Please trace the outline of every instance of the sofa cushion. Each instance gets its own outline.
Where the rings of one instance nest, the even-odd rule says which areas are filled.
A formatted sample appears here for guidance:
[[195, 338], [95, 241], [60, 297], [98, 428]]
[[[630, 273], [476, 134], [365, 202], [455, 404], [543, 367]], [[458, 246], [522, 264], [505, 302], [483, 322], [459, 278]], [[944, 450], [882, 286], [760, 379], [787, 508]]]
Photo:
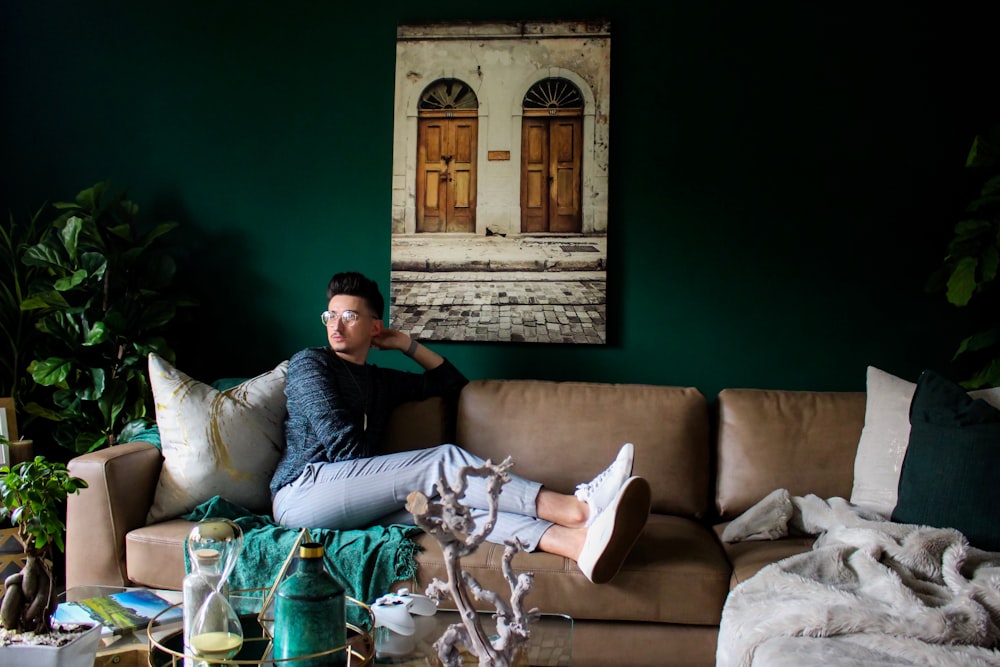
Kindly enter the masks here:
[[[763, 568], [785, 558], [812, 550], [815, 540], [815, 536], [790, 536], [772, 540], [743, 541], [728, 543], [722, 540], [722, 545], [733, 569], [730, 587], [734, 588], [750, 578]], [[715, 530], [721, 541], [723, 533], [730, 521], [715, 526]]]
[[956, 529], [962, 532], [973, 546], [990, 551], [1000, 551], [1000, 526], [994, 513], [1000, 505], [1000, 485], [997, 473], [1000, 469], [1000, 410], [983, 400], [972, 399], [960, 386], [932, 371], [925, 371], [918, 380], [910, 411], [911, 431], [899, 481], [898, 503], [892, 514], [893, 521]]
[[864, 419], [865, 394], [860, 392], [824, 392], [745, 389], [726, 389], [719, 393], [717, 509], [722, 520], [734, 519], [776, 489], [785, 488], [792, 495], [816, 494], [821, 497], [849, 497], [852, 485], [855, 454]]
[[[867, 395], [864, 425], [859, 442], [854, 467], [854, 482], [850, 499], [852, 503], [875, 511], [888, 518], [896, 505], [900, 475], [910, 436], [910, 407], [916, 384], [890, 374], [877, 368], [869, 366], [867, 372]], [[1000, 407], [1000, 388], [969, 392], [973, 398], [982, 398], [993, 405]]]
[[125, 537], [125, 550], [127, 577], [131, 584], [153, 588], [180, 590], [185, 573], [185, 541], [190, 531], [194, 527], [194, 522], [181, 519], [172, 519], [140, 528], [129, 532]]
[[151, 523], [179, 516], [217, 495], [257, 512], [270, 513], [270, 479], [284, 445], [284, 421], [286, 414], [284, 390], [287, 365], [286, 360], [272, 370], [224, 391], [219, 391], [184, 374], [156, 354], [149, 354], [149, 370], [164, 461], [147, 521]]
[[698, 389], [662, 386], [519, 380], [477, 380], [467, 384], [460, 396], [457, 421], [457, 444], [482, 457], [500, 461], [511, 455], [515, 473], [540, 482], [557, 492], [572, 493], [578, 483], [589, 481], [611, 463], [624, 442], [633, 442], [635, 449], [634, 474], [646, 477], [652, 488], [652, 512], [693, 517], [705, 516], [710, 509], [711, 469], [707, 402]]
[[[729, 586], [731, 571], [722, 548], [710, 529], [689, 518], [652, 514], [641, 536], [617, 575], [608, 584], [594, 585], [579, 570], [572, 560], [543, 552], [519, 553], [512, 559], [515, 572], [530, 571], [534, 573], [533, 587], [527, 598], [527, 605], [548, 613], [565, 613], [577, 620], [640, 621], [694, 625], [718, 625]], [[476, 578], [483, 587], [503, 596], [509, 588], [500, 569], [504, 547], [485, 542], [473, 555], [462, 558], [463, 569]], [[440, 546], [432, 536], [423, 535], [417, 540], [425, 549], [418, 557], [417, 581], [402, 583], [422, 592], [434, 577], [447, 581], [447, 575]]]

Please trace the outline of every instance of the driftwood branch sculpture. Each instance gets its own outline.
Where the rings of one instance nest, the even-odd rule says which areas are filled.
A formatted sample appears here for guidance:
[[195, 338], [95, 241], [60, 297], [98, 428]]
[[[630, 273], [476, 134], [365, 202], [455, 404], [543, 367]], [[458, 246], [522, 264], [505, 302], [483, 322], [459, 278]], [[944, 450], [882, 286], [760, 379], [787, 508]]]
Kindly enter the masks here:
[[[514, 464], [508, 456], [500, 465], [487, 461], [481, 467], [465, 466], [459, 470], [456, 482], [451, 486], [442, 473], [437, 486], [440, 500], [432, 501], [421, 492], [413, 492], [408, 497], [406, 506], [418, 525], [437, 539], [444, 553], [448, 580], [434, 579], [427, 588], [426, 595], [437, 602], [449, 595], [459, 611], [462, 622], [450, 625], [434, 645], [444, 667], [459, 667], [462, 663], [460, 650], [463, 646], [479, 659], [479, 667], [511, 667], [518, 647], [526, 643], [529, 636], [529, 624], [538, 618], [538, 609], [524, 610], [524, 600], [533, 586], [533, 573], [515, 574], [511, 559], [524, 548], [521, 541], [507, 542], [502, 562], [502, 570], [511, 592], [509, 600], [483, 588], [472, 575], [462, 570], [461, 558], [474, 552], [494, 529], [498, 512], [498, 496], [510, 478], [507, 472]], [[487, 519], [477, 531], [470, 509], [461, 503], [471, 476], [487, 479], [489, 502]], [[486, 602], [495, 609], [497, 636], [492, 642], [484, 630], [474, 601]]]

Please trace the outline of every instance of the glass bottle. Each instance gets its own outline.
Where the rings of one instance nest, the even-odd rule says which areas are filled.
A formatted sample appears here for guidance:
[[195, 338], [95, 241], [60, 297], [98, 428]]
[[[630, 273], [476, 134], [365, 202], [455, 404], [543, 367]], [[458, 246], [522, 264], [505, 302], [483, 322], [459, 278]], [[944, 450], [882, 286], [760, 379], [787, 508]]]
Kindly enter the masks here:
[[[274, 659], [284, 659], [319, 653], [346, 647], [345, 590], [326, 569], [323, 546], [318, 543], [304, 543], [300, 547], [297, 571], [280, 584], [276, 592], [273, 640]], [[346, 649], [322, 656], [293, 662], [298, 667], [323, 667], [346, 664]]]

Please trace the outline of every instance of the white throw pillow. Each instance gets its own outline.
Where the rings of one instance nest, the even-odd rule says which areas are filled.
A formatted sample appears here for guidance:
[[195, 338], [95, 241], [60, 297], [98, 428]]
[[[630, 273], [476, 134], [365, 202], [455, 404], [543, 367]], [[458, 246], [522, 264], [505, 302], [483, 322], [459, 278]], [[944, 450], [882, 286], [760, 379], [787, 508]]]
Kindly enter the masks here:
[[[909, 411], [916, 384], [899, 378], [869, 365], [867, 372], [867, 392], [865, 420], [856, 455], [851, 503], [875, 511], [889, 519], [896, 505], [899, 478], [909, 439], [910, 430]], [[1000, 388], [971, 391], [970, 396], [983, 399], [1000, 408]]]
[[154, 523], [182, 515], [217, 495], [257, 512], [269, 513], [271, 507], [269, 483], [284, 446], [284, 422], [286, 415], [285, 382], [288, 363], [284, 361], [272, 370], [222, 392], [189, 377], [155, 354], [149, 354], [149, 373], [164, 461], [147, 523]]

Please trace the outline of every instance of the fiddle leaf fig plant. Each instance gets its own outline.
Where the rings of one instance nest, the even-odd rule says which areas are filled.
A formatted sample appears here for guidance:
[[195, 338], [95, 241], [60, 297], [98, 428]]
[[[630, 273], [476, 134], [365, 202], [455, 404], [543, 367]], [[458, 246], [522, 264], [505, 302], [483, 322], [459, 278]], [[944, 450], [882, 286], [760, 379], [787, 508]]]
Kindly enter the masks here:
[[25, 564], [21, 571], [10, 576], [4, 582], [3, 598], [0, 602], [0, 625], [9, 630], [45, 634], [51, 632], [51, 616], [57, 604], [58, 589], [52, 568], [54, 550], [65, 551], [64, 535], [66, 528], [59, 510], [68, 496], [88, 486], [84, 480], [70, 475], [65, 464], [48, 461], [44, 456], [36, 456], [34, 460], [0, 468], [0, 517], [8, 518], [18, 531], [18, 537], [25, 549]]
[[1000, 291], [997, 278], [1000, 267], [1000, 122], [989, 132], [976, 136], [966, 162], [966, 167], [981, 178], [979, 192], [966, 208], [964, 219], [957, 223], [942, 266], [931, 278], [930, 289], [943, 290], [948, 301], [958, 307], [978, 307], [982, 315], [982, 327], [961, 341], [954, 357], [968, 360], [975, 366], [971, 377], [961, 384], [971, 389], [986, 386], [1000, 386]]
[[174, 354], [164, 335], [178, 308], [191, 304], [170, 289], [177, 267], [173, 256], [162, 245], [162, 238], [178, 226], [172, 222], [157, 224], [144, 233], [139, 230], [137, 205], [102, 182], [80, 192], [74, 202], [54, 204], [59, 215], [50, 223], [39, 242], [26, 248], [20, 260], [38, 271], [20, 308], [34, 313], [38, 337], [33, 359], [27, 368], [36, 385], [47, 388], [47, 395], [24, 406], [28, 413], [54, 422], [52, 437], [59, 444], [75, 452], [84, 453], [125, 441], [135, 432], [147, 427], [153, 420], [152, 395], [148, 379], [147, 356], [151, 351], [173, 362]]
[[[25, 266], [19, 260], [25, 248], [39, 242], [43, 226], [39, 221], [43, 210], [39, 210], [24, 223], [10, 213], [8, 225], [0, 228], [0, 396], [12, 396], [16, 410], [24, 415], [23, 405], [33, 399], [35, 384], [26, 369], [32, 359], [37, 332], [34, 325], [35, 312], [21, 310], [21, 305], [27, 295], [28, 289], [38, 271], [37, 267]], [[24, 421], [21, 428], [25, 428], [30, 424], [30, 418]]]

